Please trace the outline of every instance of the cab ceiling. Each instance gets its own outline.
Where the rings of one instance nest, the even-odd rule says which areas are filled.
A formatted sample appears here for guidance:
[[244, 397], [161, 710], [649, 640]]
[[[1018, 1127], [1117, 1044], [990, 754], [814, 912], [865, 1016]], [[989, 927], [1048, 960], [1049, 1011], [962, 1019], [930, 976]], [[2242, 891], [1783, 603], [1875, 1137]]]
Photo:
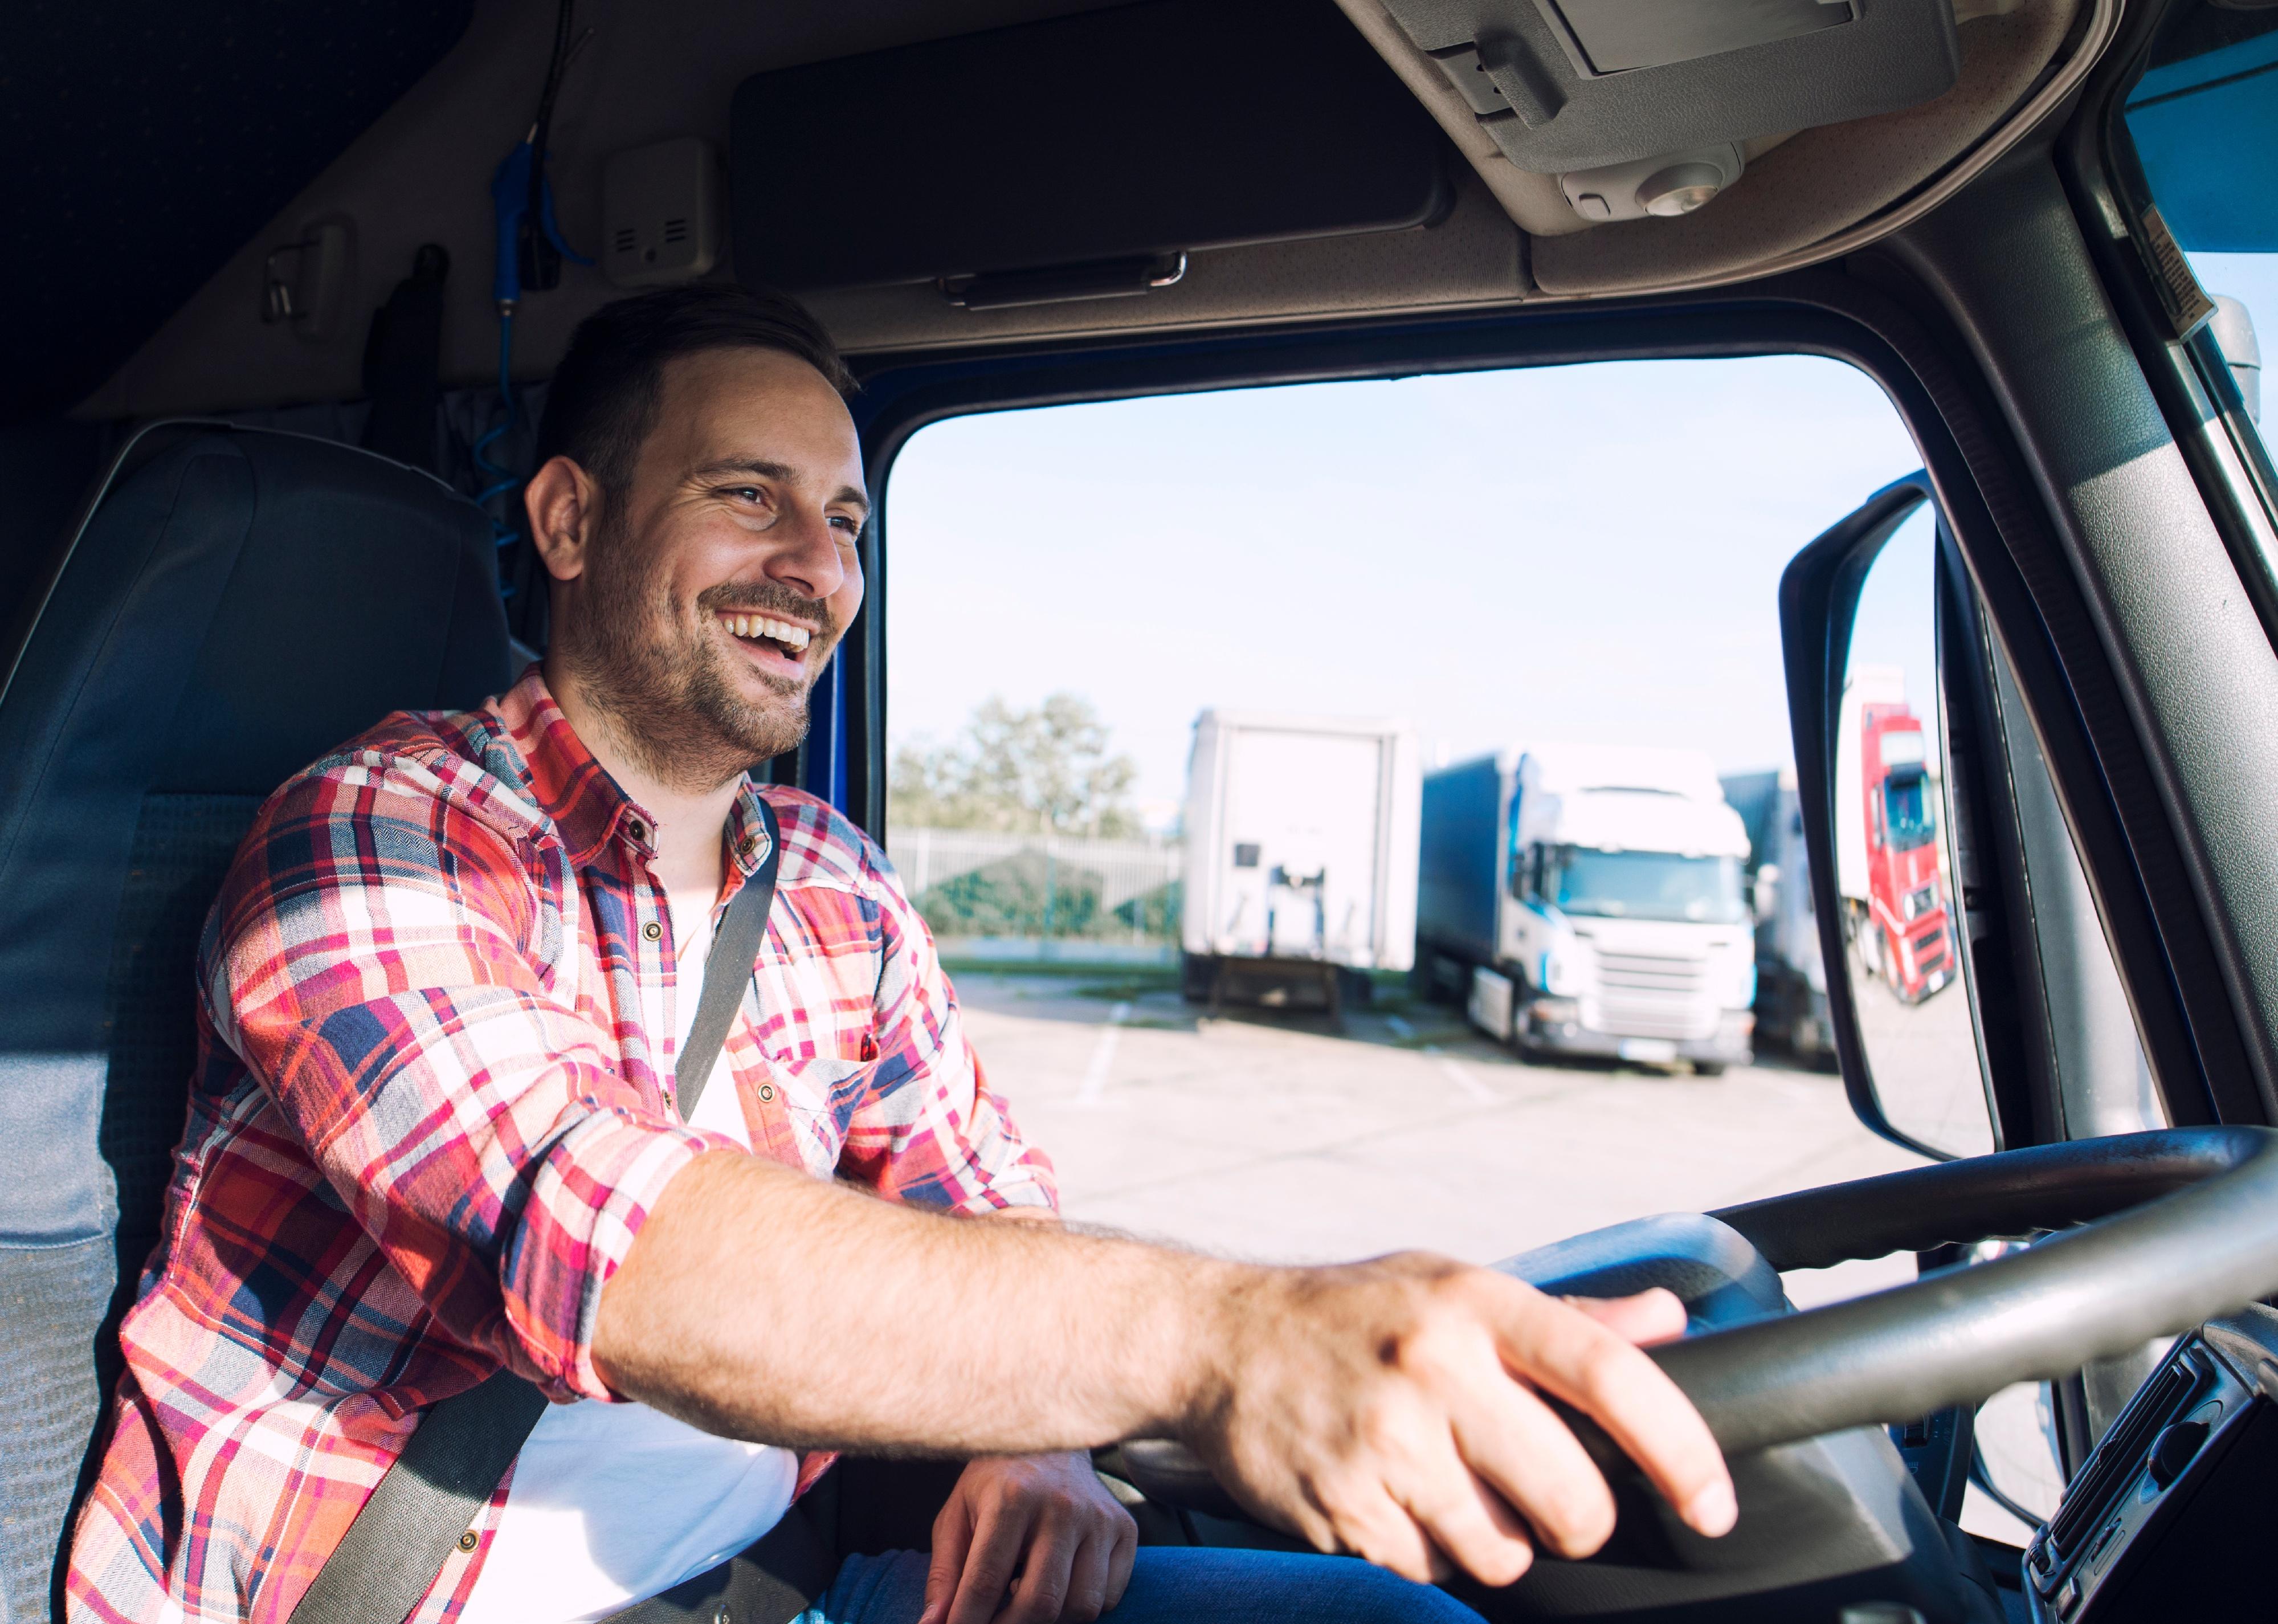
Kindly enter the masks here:
[[[1938, 99], [1898, 112], [1754, 142], [1743, 178], [1694, 215], [1592, 226], [1574, 214], [1554, 178], [1517, 169], [1482, 133], [1471, 110], [1376, 0], [1334, 0], [1442, 126], [1463, 157], [1454, 208], [1428, 227], [1196, 252], [1182, 281], [1139, 297], [983, 310], [954, 308], [929, 283], [832, 291], [810, 299], [845, 347], [858, 355], [1155, 327], [1199, 328], [1376, 312], [1478, 309], [1548, 298], [1593, 297], [1736, 279], [1803, 259], [1953, 173], [1994, 129], [2034, 117], [2063, 70], [2079, 69], [2108, 33], [2119, 0], [1962, 0], [1959, 82]], [[359, 398], [365, 326], [423, 243], [440, 243], [452, 256], [442, 345], [446, 383], [472, 385], [495, 375], [498, 330], [491, 299], [493, 169], [528, 130], [553, 40], [555, 0], [478, 0], [458, 43], [237, 249], [78, 409], [79, 417], [117, 418]], [[589, 250], [600, 234], [600, 169], [608, 155], [675, 137], [700, 135], [725, 151], [734, 90], [753, 73], [1102, 8], [1113, 0], [789, 0], [758, 6], [711, 0], [579, 0], [577, 27], [592, 31], [567, 73], [554, 116], [552, 166], [564, 236]], [[339, 319], [320, 333], [260, 319], [264, 261], [319, 218], [346, 219], [353, 231]], [[516, 374], [533, 379], [550, 373], [577, 320], [619, 293], [593, 268], [567, 265], [561, 287], [526, 298], [516, 320]]]

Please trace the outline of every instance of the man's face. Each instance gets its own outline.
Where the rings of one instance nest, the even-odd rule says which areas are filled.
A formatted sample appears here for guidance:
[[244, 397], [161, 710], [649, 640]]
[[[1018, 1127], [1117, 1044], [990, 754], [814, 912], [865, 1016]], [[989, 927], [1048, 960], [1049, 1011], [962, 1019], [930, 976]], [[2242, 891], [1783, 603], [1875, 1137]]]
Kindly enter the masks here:
[[667, 364], [656, 414], [622, 500], [607, 501], [568, 607], [574, 621], [564, 649], [591, 698], [609, 713], [623, 739], [660, 776], [693, 789], [711, 786], [796, 745], [806, 732], [810, 689], [860, 603], [863, 587], [855, 543], [868, 511], [857, 435], [842, 400], [806, 364], [778, 351], [742, 349], [703, 352]]

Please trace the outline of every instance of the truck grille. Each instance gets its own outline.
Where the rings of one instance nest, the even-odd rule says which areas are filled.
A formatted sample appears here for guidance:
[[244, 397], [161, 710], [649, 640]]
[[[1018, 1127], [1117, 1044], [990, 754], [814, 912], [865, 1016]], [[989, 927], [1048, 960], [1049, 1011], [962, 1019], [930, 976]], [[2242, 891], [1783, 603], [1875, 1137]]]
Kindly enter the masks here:
[[1704, 966], [1701, 959], [1630, 954], [1623, 954], [1601, 952], [1597, 956], [1601, 984], [1610, 996], [1641, 993], [1689, 1000], [1697, 995], [1703, 982]]
[[1696, 958], [1601, 952], [1597, 956], [1600, 985], [1599, 1029], [1612, 1036], [1686, 1039], [1707, 1038], [1715, 1030], [1716, 1013], [1703, 996], [1705, 964]]

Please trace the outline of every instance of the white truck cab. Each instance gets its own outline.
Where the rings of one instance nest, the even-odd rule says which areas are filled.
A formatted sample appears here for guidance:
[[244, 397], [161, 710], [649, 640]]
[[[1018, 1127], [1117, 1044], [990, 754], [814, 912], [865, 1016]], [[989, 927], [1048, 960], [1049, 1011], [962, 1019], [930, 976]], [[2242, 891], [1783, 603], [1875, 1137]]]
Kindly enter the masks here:
[[1750, 842], [1739, 814], [1725, 802], [1711, 762], [1702, 751], [1544, 744], [1451, 768], [1427, 779], [1424, 804], [1424, 869], [1418, 931], [1442, 987], [1464, 994], [1472, 1022], [1525, 1053], [1597, 1054], [1652, 1064], [1685, 1061], [1710, 1074], [1751, 1059], [1755, 944], [1742, 877]]

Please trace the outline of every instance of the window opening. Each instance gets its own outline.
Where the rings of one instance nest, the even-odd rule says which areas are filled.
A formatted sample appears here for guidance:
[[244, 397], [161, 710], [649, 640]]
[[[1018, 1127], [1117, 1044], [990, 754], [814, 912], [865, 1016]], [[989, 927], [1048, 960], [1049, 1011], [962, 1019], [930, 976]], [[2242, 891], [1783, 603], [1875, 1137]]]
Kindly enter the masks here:
[[[1700, 1209], [1915, 1163], [1852, 1118], [1830, 1062], [1813, 886], [1796, 810], [1776, 590], [1793, 553], [1921, 457], [1885, 395], [1856, 369], [1814, 356], [1597, 364], [1197, 394], [974, 415], [930, 425], [906, 442], [884, 487], [890, 854], [936, 937], [991, 1083], [1057, 1163], [1071, 1216], [1254, 1256], [1326, 1260], [1418, 1245], [1484, 1262], [1645, 1213]], [[1891, 1007], [1961, 1024], [1961, 1104], [1984, 1113], [1968, 1000], [1952, 988], [1942, 866], [1922, 856], [1941, 831], [1928, 520], [1916, 558], [1866, 612], [1869, 641], [1920, 674], [1877, 728], [1876, 780], [1852, 799], [1859, 835], [1902, 848], [1831, 906], [1892, 907], [1892, 954], [1913, 967]], [[1910, 1255], [1790, 1278], [1804, 1304], [1911, 1277]], [[1469, 908], [1481, 945], [1467, 958], [1438, 930]], [[1726, 1065], [1706, 1046], [1736, 1035], [1753, 1059]]]

